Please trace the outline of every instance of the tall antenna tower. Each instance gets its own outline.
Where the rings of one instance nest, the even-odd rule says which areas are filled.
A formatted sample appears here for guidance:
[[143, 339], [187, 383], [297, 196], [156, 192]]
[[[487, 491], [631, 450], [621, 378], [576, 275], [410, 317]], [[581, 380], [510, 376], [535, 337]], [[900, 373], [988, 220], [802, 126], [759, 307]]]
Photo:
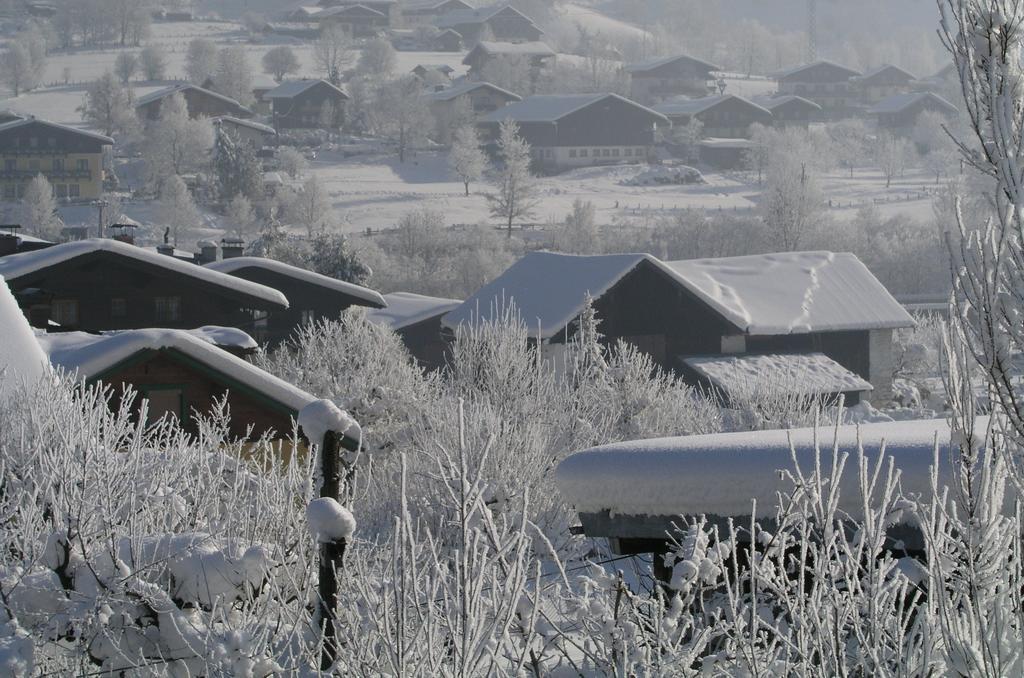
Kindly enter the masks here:
[[814, 62], [817, 58], [817, 0], [807, 0], [807, 62]]

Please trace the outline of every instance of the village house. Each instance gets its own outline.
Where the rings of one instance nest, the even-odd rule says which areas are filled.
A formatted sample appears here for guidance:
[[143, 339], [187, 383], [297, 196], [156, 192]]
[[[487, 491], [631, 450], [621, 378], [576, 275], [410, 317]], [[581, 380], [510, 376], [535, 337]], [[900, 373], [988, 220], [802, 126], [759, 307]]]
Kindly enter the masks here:
[[456, 31], [452, 29], [443, 29], [433, 39], [432, 46], [436, 51], [447, 52], [459, 52], [463, 50], [464, 46], [462, 36]]
[[270, 106], [268, 101], [264, 97], [265, 94], [275, 88], [279, 83], [271, 76], [264, 74], [253, 74], [253, 85], [251, 90], [254, 101], [249, 108], [255, 113], [262, 116], [266, 116], [270, 114]]
[[915, 127], [919, 116], [926, 111], [931, 111], [947, 116], [955, 116], [958, 110], [955, 106], [940, 96], [932, 92], [919, 92], [895, 95], [882, 100], [867, 110], [867, 114], [873, 118], [878, 129], [899, 135], [910, 135]]
[[452, 299], [432, 297], [406, 292], [395, 292], [383, 296], [387, 304], [386, 308], [370, 310], [367, 314], [367, 320], [388, 327], [396, 333], [418, 365], [427, 370], [441, 369], [446, 363], [449, 345], [443, 335], [441, 324], [442, 316], [461, 305], [461, 301]]
[[336, 320], [340, 313], [351, 306], [361, 306], [371, 308], [383, 308], [387, 305], [383, 297], [375, 291], [364, 287], [266, 258], [242, 256], [227, 258], [204, 265], [205, 269], [278, 290], [293, 301], [289, 307], [276, 309], [253, 326], [250, 332], [259, 342], [275, 346], [291, 337], [297, 328], [323, 319]]
[[373, 37], [386, 30], [391, 25], [390, 10], [386, 8], [376, 8], [361, 3], [337, 6], [324, 9], [314, 16], [322, 31], [328, 25], [340, 26], [347, 34], [357, 38]]
[[912, 318], [856, 256], [847, 253], [797, 252], [687, 261], [663, 262], [647, 254], [582, 256], [532, 251], [441, 319], [448, 332], [465, 323], [484, 321], [503, 311], [501, 304], [514, 304], [523, 322], [543, 345], [546, 356], [557, 361], [576, 331], [576, 322], [588, 294], [592, 297], [605, 344], [621, 339], [647, 353], [656, 364], [696, 383], [713, 384], [728, 398], [731, 390], [748, 387], [751, 378], [769, 379], [773, 385], [803, 392], [813, 383], [815, 396], [850, 395], [852, 400], [869, 389], [873, 401], [887, 403], [891, 398], [893, 329], [913, 326]]
[[291, 129], [336, 129], [344, 122], [345, 105], [349, 97], [343, 90], [327, 81], [319, 79], [286, 80], [264, 95], [264, 99], [271, 103], [273, 127], [279, 132]]
[[19, 200], [30, 180], [41, 173], [53, 185], [56, 196], [61, 199], [78, 200], [91, 200], [99, 198], [103, 191], [106, 154], [114, 142], [110, 137], [35, 118], [16, 118], [0, 126], [0, 160], [3, 164], [0, 170], [0, 190], [4, 201]]
[[897, 66], [885, 64], [862, 75], [851, 77], [851, 84], [861, 104], [872, 105], [891, 96], [908, 93], [914, 88], [917, 78], [911, 73]]
[[441, 30], [452, 29], [462, 36], [464, 44], [468, 46], [473, 45], [484, 39], [504, 42], [527, 43], [540, 41], [545, 33], [528, 17], [509, 5], [495, 5], [477, 9], [457, 9], [446, 13], [435, 20], [434, 25]]
[[750, 100], [756, 104], [772, 112], [772, 124], [776, 127], [800, 127], [807, 128], [811, 122], [819, 118], [822, 110], [821, 106], [803, 97], [793, 95], [754, 96]]
[[485, 143], [497, 140], [501, 121], [512, 120], [518, 124], [520, 136], [530, 144], [535, 166], [543, 171], [558, 171], [583, 166], [643, 162], [653, 153], [657, 125], [669, 126], [669, 120], [665, 116], [615, 93], [566, 95], [535, 95], [496, 110], [481, 119], [479, 124]]
[[446, 64], [434, 65], [429, 65], [417, 64], [410, 72], [428, 87], [443, 86], [448, 86], [451, 82], [454, 69]]
[[405, 24], [411, 26], [418, 26], [431, 25], [439, 18], [451, 12], [458, 11], [473, 11], [474, 6], [463, 0], [405, 0], [401, 9]]
[[182, 261], [178, 258], [114, 240], [94, 238], [65, 243], [39, 250], [0, 258], [0, 274], [11, 288], [33, 326], [46, 328], [51, 322], [66, 330], [97, 331], [157, 327], [190, 329], [208, 325], [229, 326], [248, 331], [271, 311], [288, 309], [288, 299], [278, 290]]
[[625, 69], [630, 77], [630, 93], [633, 100], [646, 104], [651, 104], [675, 97], [705, 97], [712, 93], [714, 89], [712, 72], [722, 70], [717, 65], [689, 56], [680, 54], [627, 65]]
[[190, 84], [176, 84], [136, 98], [135, 109], [140, 118], [144, 120], [154, 120], [158, 118], [163, 100], [176, 93], [181, 93], [185, 100], [190, 118], [226, 116], [242, 118], [252, 118], [254, 113], [234, 99], [208, 89]]
[[222, 116], [212, 119], [215, 128], [228, 132], [235, 140], [249, 145], [257, 149], [261, 149], [273, 140], [277, 135], [276, 130], [270, 126], [250, 120], [243, 119], [230, 116]]
[[339, 8], [360, 7], [365, 7], [385, 16], [387, 21], [385, 28], [396, 22], [399, 15], [398, 0], [320, 0], [317, 4], [321, 8], [321, 12], [313, 18], [319, 19], [323, 18], [325, 12]]
[[507, 60], [523, 60], [527, 62], [531, 81], [535, 83], [542, 71], [553, 63], [557, 54], [543, 42], [528, 42], [520, 43], [481, 41], [465, 56], [462, 63], [469, 67], [467, 78], [471, 80], [485, 80], [487, 76], [486, 70], [488, 65], [496, 61]]
[[767, 126], [771, 125], [773, 121], [772, 113], [765, 108], [741, 96], [729, 94], [719, 94], [695, 99], [677, 97], [652, 106], [653, 110], [667, 117], [674, 127], [686, 127], [694, 120], [698, 120], [702, 125], [702, 136], [721, 138], [749, 138], [750, 128], [755, 123]]
[[857, 100], [857, 93], [851, 83], [851, 78], [861, 75], [858, 71], [829, 61], [818, 61], [813, 63], [796, 67], [779, 73], [775, 76], [778, 82], [778, 93], [782, 95], [797, 95], [810, 100], [821, 106], [824, 115], [831, 118], [847, 115], [854, 111]]
[[435, 121], [435, 135], [442, 143], [446, 143], [453, 124], [462, 114], [467, 112], [474, 116], [484, 116], [511, 103], [521, 101], [521, 97], [490, 83], [477, 81], [465, 81], [447, 88], [428, 93], [426, 97]]

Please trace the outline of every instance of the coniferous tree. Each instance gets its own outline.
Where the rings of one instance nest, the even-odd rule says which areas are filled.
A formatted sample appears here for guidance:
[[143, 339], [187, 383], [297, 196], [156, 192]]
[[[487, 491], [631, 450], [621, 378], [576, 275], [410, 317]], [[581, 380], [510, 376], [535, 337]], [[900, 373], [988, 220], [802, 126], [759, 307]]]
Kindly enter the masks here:
[[506, 224], [509, 238], [511, 237], [514, 220], [532, 217], [538, 202], [536, 195], [536, 182], [530, 170], [531, 152], [529, 144], [519, 136], [518, 126], [513, 120], [507, 119], [501, 123], [498, 144], [498, 149], [503, 165], [497, 176], [497, 193], [488, 196], [491, 206], [491, 215], [502, 219]]
[[220, 199], [226, 202], [232, 200], [235, 196], [242, 195], [252, 200], [259, 197], [262, 187], [262, 169], [253, 146], [240, 142], [229, 132], [221, 128], [217, 132], [214, 150], [214, 171], [217, 177]]

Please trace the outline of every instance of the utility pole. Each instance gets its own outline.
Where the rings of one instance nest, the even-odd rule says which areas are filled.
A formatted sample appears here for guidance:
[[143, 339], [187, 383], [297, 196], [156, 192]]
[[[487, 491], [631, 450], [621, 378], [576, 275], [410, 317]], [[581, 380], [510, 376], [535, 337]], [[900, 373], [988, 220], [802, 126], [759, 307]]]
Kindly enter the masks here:
[[106, 200], [101, 199], [96, 202], [98, 209], [98, 237], [103, 239], [104, 233], [104, 212], [105, 208], [108, 204]]

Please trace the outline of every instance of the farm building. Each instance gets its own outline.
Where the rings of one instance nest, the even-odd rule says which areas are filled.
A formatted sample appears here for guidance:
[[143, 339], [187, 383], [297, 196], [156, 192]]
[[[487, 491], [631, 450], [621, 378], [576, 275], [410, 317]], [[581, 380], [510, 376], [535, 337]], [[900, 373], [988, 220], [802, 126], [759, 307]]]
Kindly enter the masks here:
[[810, 100], [822, 107], [823, 114], [829, 117], [835, 117], [852, 113], [857, 102], [857, 94], [850, 79], [861, 75], [858, 71], [829, 61], [818, 61], [813, 63], [796, 67], [777, 74], [778, 93], [784, 95], [797, 95]]
[[435, 137], [442, 142], [446, 142], [453, 124], [467, 111], [477, 116], [482, 116], [490, 113], [511, 103], [521, 101], [521, 97], [490, 83], [477, 81], [465, 81], [450, 87], [429, 93], [426, 97], [435, 121]]
[[433, 49], [444, 52], [460, 52], [464, 47], [464, 43], [461, 34], [452, 29], [443, 29], [434, 37], [432, 45]]
[[236, 141], [248, 144], [258, 149], [262, 148], [274, 139], [278, 135], [273, 127], [251, 120], [242, 119], [231, 116], [221, 116], [212, 120], [214, 126], [231, 134]]
[[[314, 16], [314, 20], [319, 23], [321, 30], [328, 25], [340, 26], [347, 34], [357, 38], [372, 37], [387, 29], [391, 24], [391, 16], [390, 7], [376, 6], [372, 7], [362, 3], [348, 4], [325, 8]], [[388, 3], [371, 3], [376, 5], [380, 5]]]
[[743, 167], [747, 153], [755, 146], [751, 140], [742, 138], [704, 138], [697, 143], [697, 155], [700, 162], [705, 165], [712, 168], [722, 170], [739, 169]]
[[872, 105], [891, 96], [908, 93], [912, 90], [917, 79], [913, 74], [897, 66], [886, 64], [872, 70], [862, 75], [851, 77], [851, 83], [861, 104]]
[[459, 306], [462, 302], [458, 300], [433, 297], [404, 292], [396, 292], [385, 295], [386, 308], [370, 310], [367, 314], [367, 319], [372, 322], [387, 326], [399, 336], [409, 352], [421, 367], [428, 370], [439, 369], [445, 365], [448, 345], [442, 333], [441, 320], [443, 315]]
[[712, 72], [720, 70], [717, 65], [686, 55], [675, 55], [627, 65], [626, 70], [630, 76], [630, 90], [631, 98], [641, 103], [650, 104], [678, 96], [695, 97], [706, 97], [713, 91], [713, 79]]
[[481, 41], [465, 56], [462, 63], [469, 67], [467, 77], [471, 80], [484, 80], [487, 75], [487, 67], [494, 62], [520, 60], [527, 62], [531, 78], [535, 82], [541, 72], [555, 60], [556, 54], [549, 46], [542, 42], [525, 42], [521, 43], [486, 41]]
[[402, 6], [402, 15], [406, 24], [416, 26], [433, 25], [436, 20], [449, 13], [457, 11], [462, 11], [466, 12], [474, 10], [474, 6], [462, 0], [405, 0]]
[[879, 129], [888, 131], [895, 134], [908, 134], [912, 132], [920, 115], [926, 111], [932, 111], [948, 116], [955, 116], [958, 111], [955, 106], [937, 94], [930, 92], [918, 92], [891, 96], [884, 99], [868, 109], [867, 114], [873, 117]]
[[694, 120], [698, 120], [702, 125], [702, 134], [707, 137], [730, 138], [749, 138], [751, 125], [756, 123], [769, 127], [773, 121], [772, 113], [762, 106], [740, 96], [729, 94], [722, 94], [693, 99], [682, 97], [673, 98], [654, 105], [651, 109], [669, 118], [674, 126], [687, 126]]
[[279, 131], [290, 129], [329, 129], [339, 127], [344, 120], [344, 109], [349, 96], [342, 90], [324, 79], [302, 79], [285, 81], [264, 95], [264, 99], [271, 104], [273, 127]]
[[486, 36], [491, 40], [518, 43], [538, 42], [543, 36], [543, 31], [528, 17], [509, 5], [496, 5], [489, 7], [474, 9], [457, 9], [443, 14], [434, 21], [434, 25], [441, 30], [451, 29], [460, 34], [465, 45], [475, 45]]
[[387, 304], [380, 294], [370, 289], [266, 258], [242, 256], [228, 258], [207, 264], [202, 268], [250, 283], [275, 289], [293, 301], [289, 307], [276, 309], [254, 326], [250, 332], [258, 341], [275, 346], [289, 338], [297, 327], [323, 319], [336, 319], [341, 312], [352, 306], [362, 306], [372, 308], [384, 308]]
[[[513, 303], [533, 335], [539, 337], [549, 355], [558, 356], [575, 332], [574, 323], [590, 293], [606, 343], [621, 339], [646, 352], [656, 364], [698, 382], [703, 377], [684, 361], [701, 357], [822, 354], [813, 364], [841, 385], [867, 382], [875, 401], [887, 402], [891, 398], [892, 330], [913, 325], [913, 320], [855, 255], [846, 253], [802, 252], [700, 260], [664, 262], [645, 254], [582, 256], [531, 252], [441, 320], [446, 329], [496, 315], [500, 303]], [[796, 359], [778, 358], [775, 362], [791, 372], [801, 369]]]
[[110, 137], [35, 118], [17, 118], [0, 125], [0, 158], [4, 164], [0, 172], [0, 188], [2, 199], [9, 202], [20, 199], [26, 186], [36, 176], [42, 173], [53, 186], [56, 197], [63, 199], [99, 199], [103, 189], [105, 154], [114, 142]]
[[578, 95], [535, 95], [501, 108], [481, 119], [480, 125], [484, 139], [493, 141], [498, 137], [500, 122], [511, 118], [518, 124], [521, 137], [530, 144], [536, 166], [544, 170], [553, 171], [585, 166], [646, 161], [653, 150], [656, 126], [668, 126], [669, 120], [659, 113], [615, 94], [582, 94]]
[[753, 96], [750, 100], [756, 104], [772, 112], [772, 124], [777, 127], [787, 127], [791, 126], [806, 127], [813, 121], [819, 118], [822, 110], [821, 106], [805, 98], [795, 95]]
[[228, 116], [240, 118], [252, 118], [254, 113], [234, 99], [205, 88], [190, 84], [176, 84], [136, 98], [135, 109], [140, 118], [147, 120], [154, 120], [158, 118], [163, 100], [176, 93], [181, 93], [185, 100], [190, 118]]
[[0, 258], [0, 276], [4, 277], [33, 325], [44, 328], [52, 321], [63, 328], [91, 331], [160, 327], [188, 329], [208, 325], [225, 325], [249, 331], [268, 311], [288, 309], [288, 299], [277, 290], [188, 263], [179, 259], [111, 239], [87, 239]]

